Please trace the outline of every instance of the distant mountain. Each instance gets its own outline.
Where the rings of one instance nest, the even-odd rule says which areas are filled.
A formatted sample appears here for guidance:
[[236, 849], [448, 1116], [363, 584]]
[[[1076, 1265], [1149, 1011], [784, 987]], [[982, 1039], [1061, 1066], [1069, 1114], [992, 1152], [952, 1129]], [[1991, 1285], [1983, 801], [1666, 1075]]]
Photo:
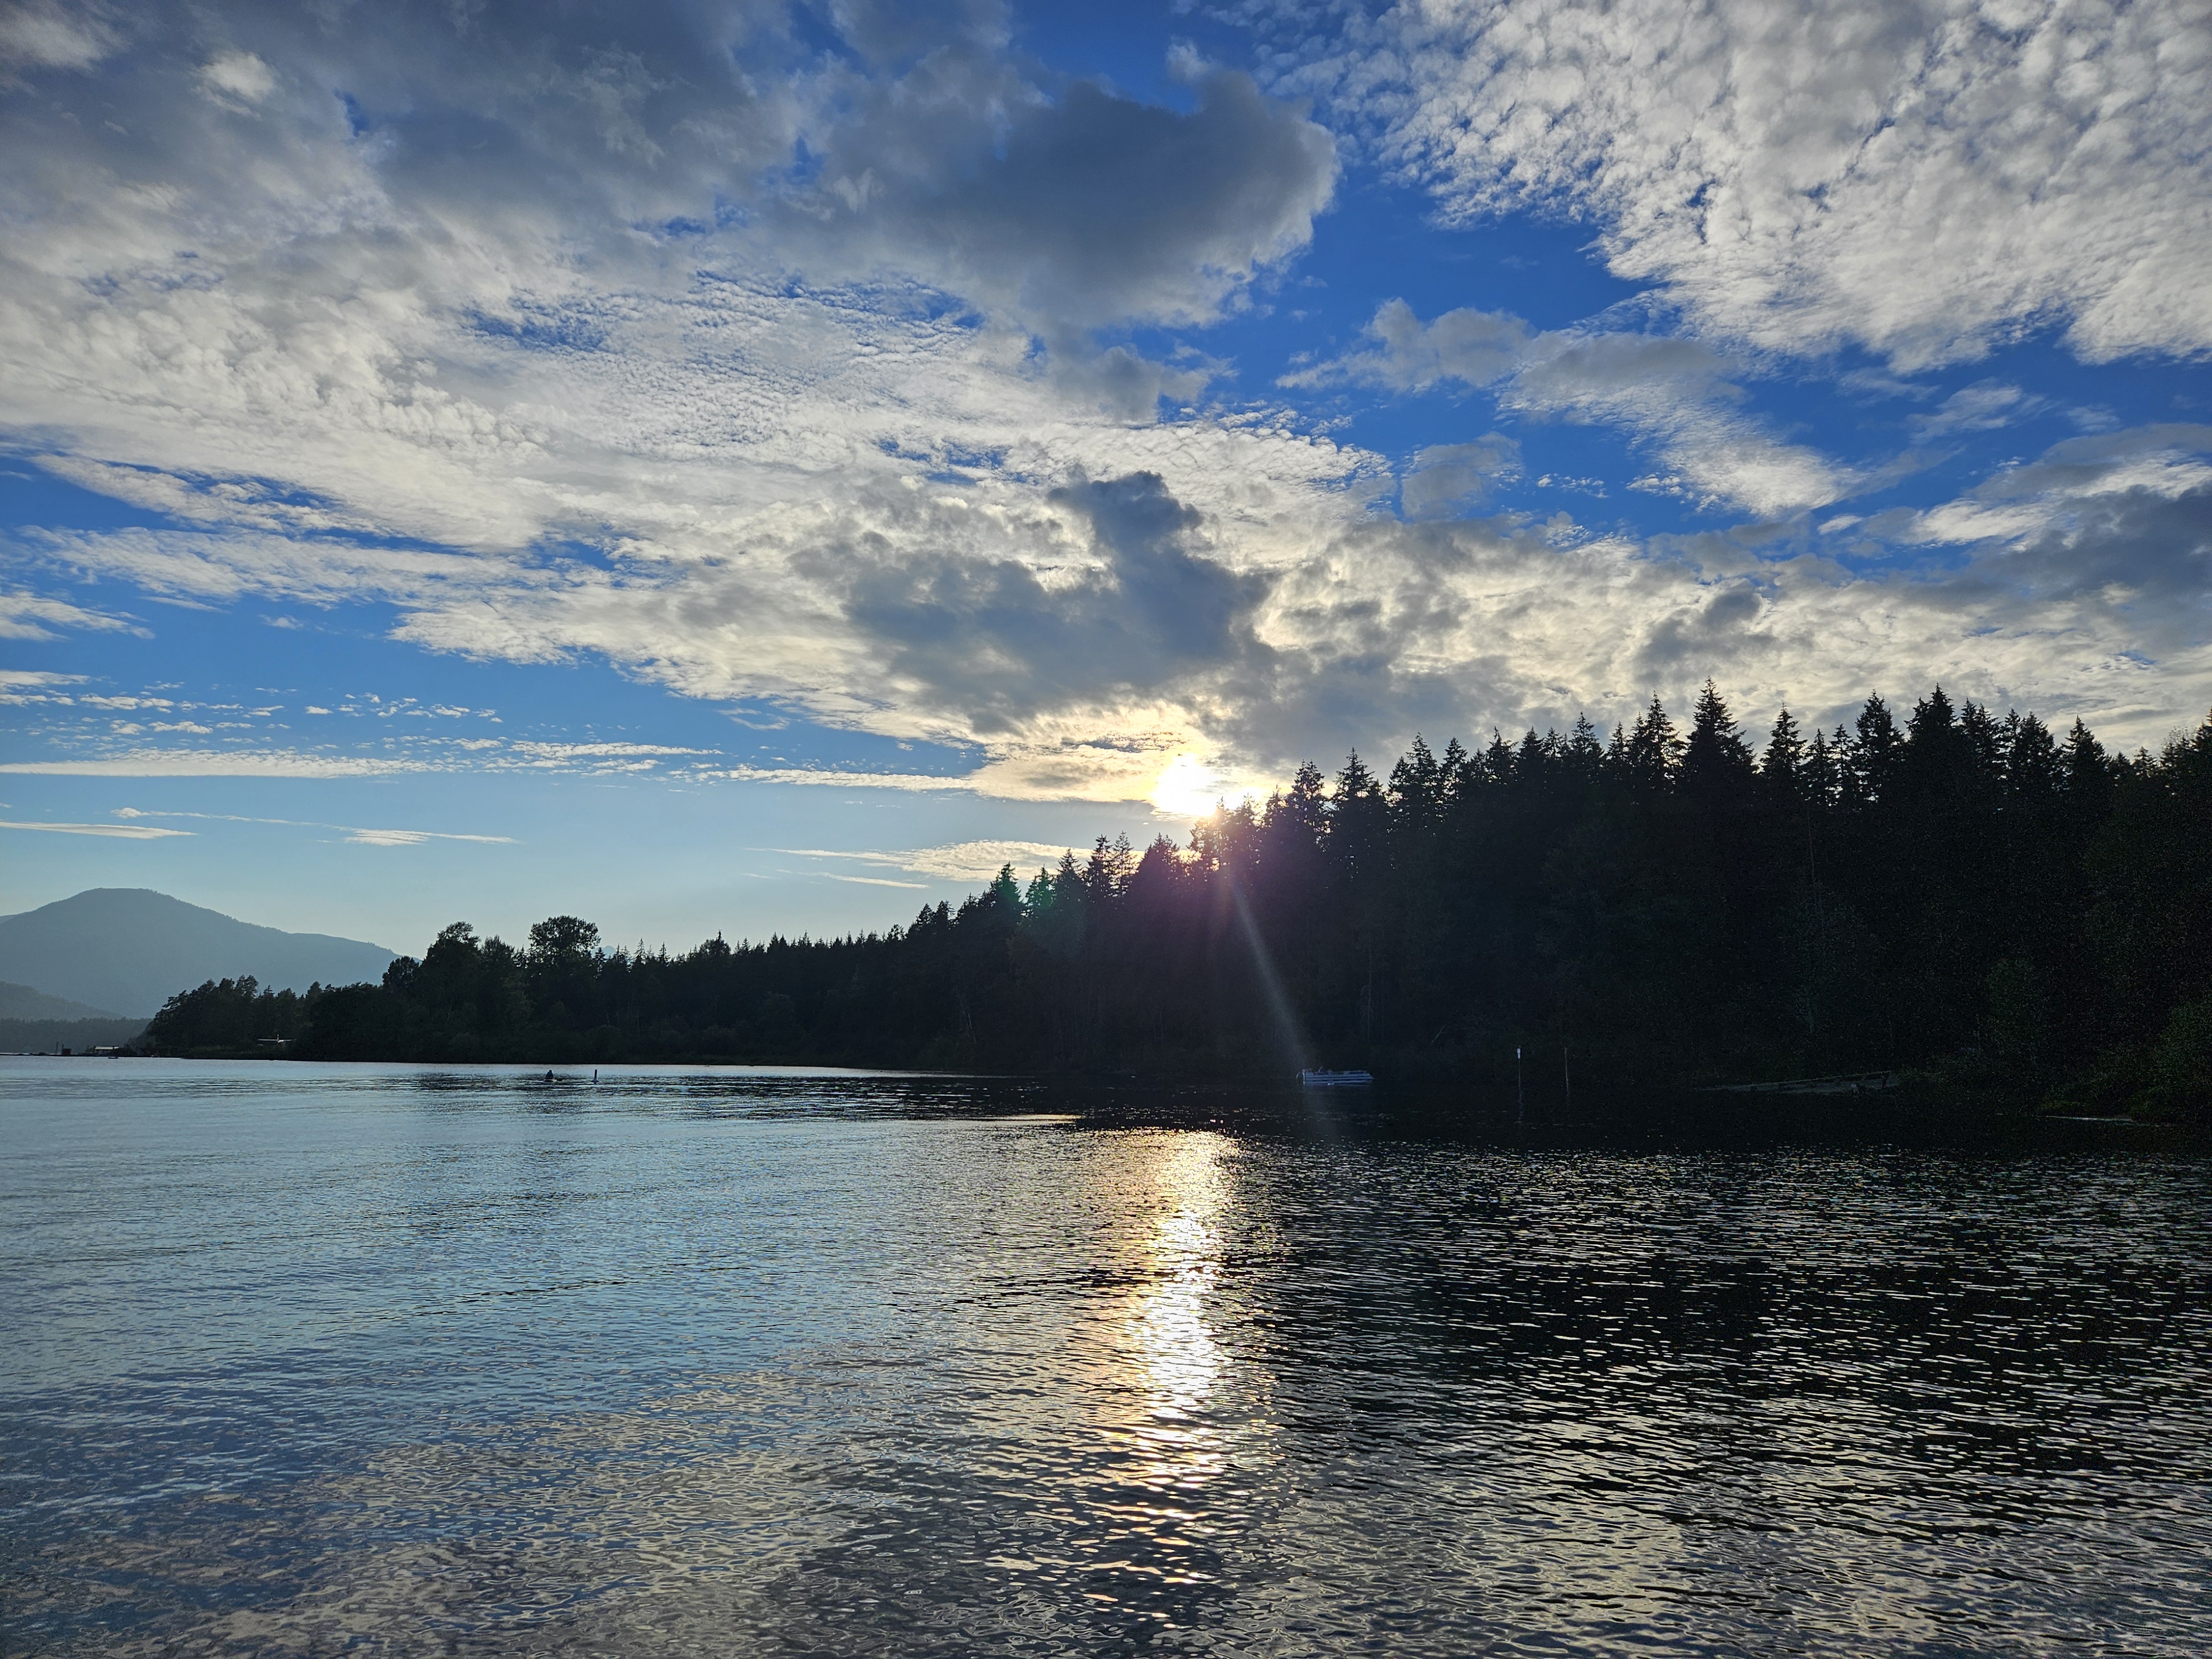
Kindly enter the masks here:
[[106, 1010], [41, 992], [27, 985], [0, 982], [0, 1021], [71, 1021], [82, 1019], [115, 1019], [123, 1018]]
[[172, 995], [208, 980], [252, 975], [266, 988], [305, 989], [310, 982], [345, 983], [379, 979], [396, 952], [373, 944], [319, 934], [289, 933], [240, 921], [149, 890], [96, 889], [0, 921], [0, 980], [20, 981], [51, 997], [93, 1005], [92, 1012], [114, 1008], [136, 1019], [149, 1017]]

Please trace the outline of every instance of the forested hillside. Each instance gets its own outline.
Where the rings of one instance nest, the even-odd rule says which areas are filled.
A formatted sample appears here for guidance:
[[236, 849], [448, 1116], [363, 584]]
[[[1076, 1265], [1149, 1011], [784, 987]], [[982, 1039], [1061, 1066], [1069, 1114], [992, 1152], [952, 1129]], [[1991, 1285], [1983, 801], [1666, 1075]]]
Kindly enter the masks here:
[[1685, 732], [1658, 704], [1608, 739], [1591, 727], [1435, 753], [1419, 740], [1380, 779], [1355, 757], [1330, 781], [1310, 765], [1268, 802], [1217, 811], [1183, 846], [1100, 844], [1023, 882], [1011, 870], [957, 907], [938, 905], [884, 936], [732, 945], [717, 937], [682, 955], [605, 949], [591, 923], [556, 916], [516, 947], [457, 923], [373, 984], [276, 997], [227, 981], [172, 999], [147, 1036], [164, 1053], [240, 1048], [280, 1035], [303, 1057], [582, 1062], [704, 1058], [1012, 1069], [1285, 1075], [1301, 1060], [1352, 1064], [1480, 1092], [1512, 1090], [1516, 1048], [1527, 1050], [1531, 1093], [1637, 1089], [1882, 1068], [1923, 1068], [1949, 1087], [2009, 1101], [2198, 1113], [2212, 1092], [2212, 721], [2156, 755], [2110, 756], [2081, 722], [2060, 738], [2031, 715], [1999, 717], [1932, 690], [1900, 724], [1877, 696], [1849, 729], [1806, 735], [1785, 712], [1755, 751], [1709, 684]]

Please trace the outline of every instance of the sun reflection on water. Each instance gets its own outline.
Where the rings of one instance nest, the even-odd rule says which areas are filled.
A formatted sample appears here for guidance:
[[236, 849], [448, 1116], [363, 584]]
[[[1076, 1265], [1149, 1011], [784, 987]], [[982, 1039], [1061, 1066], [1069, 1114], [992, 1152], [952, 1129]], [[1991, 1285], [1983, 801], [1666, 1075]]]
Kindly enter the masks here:
[[1176, 1137], [1153, 1173], [1162, 1211], [1143, 1247], [1146, 1258], [1144, 1281], [1129, 1299], [1122, 1316], [1122, 1340], [1134, 1363], [1141, 1407], [1131, 1429], [1139, 1483], [1157, 1492], [1194, 1495], [1222, 1474], [1226, 1464], [1218, 1429], [1207, 1413], [1226, 1362], [1212, 1326], [1211, 1306], [1221, 1270], [1221, 1228], [1230, 1198], [1223, 1137], [1205, 1133]]

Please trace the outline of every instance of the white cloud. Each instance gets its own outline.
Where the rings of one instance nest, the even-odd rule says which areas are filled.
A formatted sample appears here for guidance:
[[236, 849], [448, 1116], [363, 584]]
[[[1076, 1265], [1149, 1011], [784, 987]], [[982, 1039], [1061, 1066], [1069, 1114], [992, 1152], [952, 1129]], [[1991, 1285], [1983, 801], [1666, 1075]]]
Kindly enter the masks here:
[[[144, 635], [145, 630], [129, 620], [87, 610], [68, 602], [20, 592], [0, 593], [0, 639], [51, 641], [61, 636], [53, 631], [56, 628]], [[10, 678], [10, 684], [60, 684], [67, 677]]]
[[182, 777], [186, 776], [331, 778], [377, 776], [428, 769], [423, 763], [405, 759], [314, 754], [287, 750], [237, 751], [143, 749], [95, 757], [0, 763], [0, 773], [44, 775], [131, 777]]
[[721, 778], [734, 781], [813, 787], [887, 789], [902, 793], [968, 792], [976, 788], [974, 777], [792, 768], [763, 768], [743, 765], [732, 768], [695, 771], [686, 775]]
[[2168, 502], [2212, 490], [2212, 425], [2170, 423], [2070, 439], [2054, 446], [2035, 462], [2002, 470], [1968, 495], [1918, 514], [1905, 533], [1908, 539], [1941, 543], [1965, 543], [2024, 538], [2072, 522], [2088, 503], [2133, 495]]
[[346, 839], [349, 843], [380, 847], [413, 847], [432, 841], [441, 841], [496, 845], [511, 845], [515, 843], [511, 837], [391, 829], [354, 829], [347, 833]]
[[911, 850], [896, 854], [901, 868], [944, 880], [980, 883], [993, 878], [1002, 866], [1011, 866], [1018, 872], [1056, 865], [1066, 848], [1026, 841], [975, 841]]
[[1733, 504], [1769, 518], [1826, 505], [1852, 492], [1854, 475], [1808, 447], [1780, 441], [1738, 405], [1743, 394], [1726, 376], [1724, 362], [1693, 342], [1646, 335], [1598, 334], [1582, 338], [1553, 336], [1558, 349], [1532, 359], [1500, 392], [1501, 408], [1625, 425], [1656, 447], [1663, 471], [1653, 483], [1702, 505]]
[[1706, 506], [1729, 504], [1771, 517], [1828, 504], [1851, 492], [1856, 476], [1808, 447], [1784, 441], [1741, 407], [1744, 396], [1728, 359], [1692, 338], [1585, 328], [1540, 332], [1508, 313], [1456, 309], [1425, 324], [1403, 300], [1385, 301], [1364, 331], [1364, 343], [1340, 358], [1300, 371], [1285, 382], [1304, 386], [1353, 380], [1416, 393], [1447, 383], [1492, 389], [1501, 411], [1622, 426], [1656, 451], [1662, 470], [1641, 483]]
[[2154, 743], [2197, 704], [2212, 704], [2212, 492], [2145, 501], [2132, 494], [2078, 501], [2069, 523], [2024, 548], [1978, 550], [1957, 568], [1861, 572], [1833, 558], [1833, 540], [1806, 526], [1755, 546], [1726, 532], [1669, 539], [1644, 549], [1603, 538], [1559, 545], [1480, 524], [1370, 525], [1340, 532], [1323, 556], [1278, 593], [1284, 669], [1215, 730], [1230, 752], [1285, 757], [1329, 730], [1387, 754], [1421, 730], [1432, 739], [1569, 724], [1583, 710], [1602, 722], [1630, 718], [1654, 691], [1679, 710], [1711, 673], [1754, 724], [1784, 704], [1823, 722], [1847, 717], [1871, 690], [1904, 696], [1939, 680], [1958, 696], [2087, 719], [2110, 739]]
[[88, 70], [116, 48], [121, 36], [94, 6], [68, 7], [51, 0], [17, 0], [16, 3], [0, 4], [0, 88], [8, 85], [6, 71], [33, 69]]
[[1916, 440], [1924, 442], [1959, 434], [2000, 428], [2041, 411], [2050, 405], [2047, 399], [2027, 393], [2018, 386], [1986, 380], [1958, 390], [1934, 410], [1913, 417], [1908, 424]]
[[1061, 845], [1022, 841], [972, 841], [936, 847], [903, 850], [860, 851], [798, 848], [763, 849], [808, 859], [860, 861], [922, 875], [941, 882], [978, 884], [991, 881], [1002, 867], [1012, 866], [1021, 875], [1034, 868], [1054, 866], [1067, 848]]
[[[122, 808], [115, 810], [114, 817], [133, 821], [149, 817], [247, 823], [285, 827], [337, 830], [343, 832], [348, 843], [382, 847], [413, 847], [433, 840], [493, 845], [515, 845], [515, 839], [508, 836], [399, 829], [362, 828], [326, 823], [238, 815]], [[149, 828], [142, 830], [113, 830], [107, 833], [126, 833], [149, 836], [190, 833]]]
[[[1177, 810], [1263, 785], [1311, 750], [1401, 744], [1414, 731], [1467, 733], [1632, 713], [1655, 689], [1675, 700], [1714, 672], [1753, 711], [1783, 699], [1814, 712], [1937, 677], [1960, 692], [2087, 714], [2118, 737], [2157, 737], [2208, 693], [2202, 600], [2177, 595], [2150, 615], [2139, 598], [2150, 571], [2088, 586], [1996, 544], [1958, 568], [1916, 574], [1848, 565], [1869, 522], [1638, 544], [1555, 520], [1399, 524], [1346, 516], [1291, 527], [1208, 520], [1140, 476], [1040, 499], [1006, 483], [879, 490], [760, 519], [743, 560], [643, 555], [532, 586], [508, 561], [466, 561], [480, 580], [422, 582], [410, 567], [396, 573], [406, 636], [442, 647], [538, 661], [591, 651], [696, 697], [775, 700], [834, 724], [981, 749], [982, 763], [960, 775], [735, 764], [682, 744], [447, 743], [404, 750], [409, 767], [659, 768], [687, 778], [822, 787], [1161, 803]], [[2203, 428], [2159, 428], [2076, 439], [1890, 533], [1974, 544], [2063, 532], [2087, 564], [2106, 571], [2130, 533], [2184, 578], [2195, 566], [2186, 525], [2203, 519]], [[203, 534], [189, 567], [257, 571], [258, 542]], [[2113, 504], [2142, 498], [2171, 508], [2167, 519], [2112, 520]], [[335, 580], [309, 557], [279, 572], [311, 586]], [[72, 554], [98, 568], [99, 544], [85, 541]]]
[[31, 830], [85, 836], [137, 840], [150, 840], [189, 835], [192, 832], [159, 827], [121, 824], [20, 822], [0, 821], [0, 830]]
[[[36, 434], [58, 476], [167, 515], [179, 529], [19, 536], [23, 567], [59, 568], [178, 601], [392, 605], [399, 638], [436, 650], [532, 663], [593, 654], [687, 696], [760, 701], [838, 726], [963, 745], [982, 757], [962, 776], [722, 765], [720, 757], [656, 745], [394, 740], [395, 753], [136, 750], [17, 764], [90, 775], [374, 775], [396, 769], [650, 768], [689, 777], [1009, 798], [1198, 799], [1310, 747], [1632, 708], [1651, 690], [1737, 672], [1753, 704], [1862, 696], [1869, 673], [1963, 677], [1977, 686], [2063, 688], [2090, 712], [2201, 700], [2202, 647], [2050, 572], [1986, 550], [1996, 519], [2098, 559], [2092, 519], [2024, 474], [1930, 514], [1919, 526], [1971, 550], [1942, 574], [1861, 579], [1839, 529], [1639, 545], [1571, 520], [1378, 522], [1394, 482], [1381, 459], [1297, 428], [1273, 409], [1157, 417], [1220, 368], [1194, 355], [1160, 364], [1112, 344], [1130, 320], [1171, 326], [1235, 311], [1303, 240], [1334, 178], [1325, 136], [1231, 78], [1182, 115], [1027, 79], [999, 26], [904, 17], [906, 46], [821, 54], [738, 18], [385, 12], [336, 28], [294, 8], [224, 8], [219, 40], [152, 13], [98, 85], [52, 67], [0, 113], [0, 425]], [[2012, 186], [1989, 89], [2073, 26], [2023, 21], [1992, 46], [1978, 12], [1927, 47], [1919, 13], [1437, 6], [1360, 25], [1330, 88], [1455, 211], [1563, 200], [1597, 216], [1617, 268], [1666, 283], [1705, 339], [1802, 349], [1863, 338], [1907, 363], [2063, 314], [2086, 351], [2159, 333], [2122, 290], [2167, 295], [2178, 340], [2203, 286], [2168, 269], [2202, 215], [2199, 161], [2128, 151], [2125, 135], [2173, 128], [2187, 49], [2150, 93], [2087, 118], [2091, 147]], [[1510, 415], [1621, 424], [1651, 457], [1646, 486], [1778, 519], [1840, 499], [1862, 481], [1757, 416], [1743, 382], [1765, 356], [1598, 325], [1541, 334], [1520, 318], [1475, 309], [1423, 320], [1401, 302], [1351, 357], [1297, 378], [1483, 387]], [[1468, 507], [1516, 465], [1496, 434], [1425, 451], [1398, 487], [1410, 517]], [[2100, 289], [2072, 215], [2143, 216], [2111, 240]], [[2179, 462], [2131, 459], [2145, 499], [2188, 509]], [[1909, 108], [1865, 70], [1902, 41]], [[130, 627], [118, 618], [20, 611], [21, 626]], [[2048, 109], [2022, 104], [2025, 167], [2037, 166]], [[1930, 420], [1983, 423], [2021, 411], [1958, 402]], [[1836, 35], [1833, 63], [1759, 54]], [[2121, 500], [2117, 459], [2077, 505]], [[2104, 207], [2075, 175], [2122, 179]]]
[[[1236, 76], [1203, 76], [1192, 109], [1150, 108], [1091, 86], [1037, 86], [994, 29], [909, 19], [930, 47], [856, 64], [793, 48], [781, 32], [638, 17], [568, 39], [558, 18], [454, 20], [436, 6], [326, 27], [283, 7], [227, 7], [215, 42], [149, 16], [139, 47], [95, 88], [48, 77], [39, 95], [77, 116], [67, 136], [26, 102], [0, 111], [10, 237], [0, 252], [0, 424], [40, 433], [48, 470], [194, 528], [22, 534], [26, 554], [48, 565], [189, 603], [392, 604], [402, 638], [437, 649], [532, 662], [594, 653], [692, 696], [768, 697], [843, 726], [993, 745], [981, 787], [1037, 790], [1095, 754], [1139, 796], [1148, 781], [1127, 758], [1132, 704], [1149, 750], [1188, 738], [1188, 711], [1145, 678], [1199, 672], [1265, 563], [1389, 483], [1380, 459], [1267, 422], [1156, 418], [1158, 395], [1194, 396], [1217, 368], [1190, 355], [1162, 367], [1091, 337], [1096, 326], [1202, 322], [1238, 307], [1255, 280], [1305, 243], [1335, 177], [1329, 135]], [[1223, 532], [1224, 557], [1117, 552], [1054, 494], [1144, 471]], [[935, 647], [914, 625], [947, 584], [1018, 599], [1064, 648], [1007, 634], [968, 663]], [[580, 754], [513, 749], [501, 760], [570, 767]], [[644, 767], [678, 757], [638, 749], [599, 763]], [[248, 765], [210, 753], [169, 766]], [[151, 754], [70, 764], [155, 765]], [[837, 26], [875, 39], [857, 12]]]
[[1705, 331], [1794, 352], [1858, 341], [1906, 368], [1975, 356], [1999, 339], [2055, 321], [2085, 358], [2212, 350], [2212, 50], [2197, 0], [2081, 4], [2074, 0], [1815, 0], [1793, 4], [1650, 0], [1423, 0], [1370, 14], [1346, 8], [1335, 38], [1274, 38], [1285, 89], [1314, 91], [1394, 165], [1433, 189], [1448, 217], [1468, 222], [1516, 205], [1589, 216], [1615, 275], [1662, 285]]
[[507, 745], [508, 751], [533, 762], [556, 765], [579, 760], [631, 759], [698, 756], [713, 752], [695, 748], [622, 742], [562, 742], [518, 740]]
[[274, 89], [276, 82], [269, 66], [251, 52], [228, 52], [209, 61], [200, 71], [199, 79], [203, 89], [217, 101], [235, 106], [257, 105]]

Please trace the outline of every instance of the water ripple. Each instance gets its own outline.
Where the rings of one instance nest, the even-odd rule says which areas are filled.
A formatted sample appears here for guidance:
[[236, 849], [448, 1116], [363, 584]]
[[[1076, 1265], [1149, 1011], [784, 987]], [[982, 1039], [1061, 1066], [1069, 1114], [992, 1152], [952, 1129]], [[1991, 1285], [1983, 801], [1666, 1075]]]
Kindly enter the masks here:
[[2203, 1654], [2212, 1637], [2212, 1169], [2188, 1158], [2081, 1154], [1983, 1157], [1874, 1149], [1555, 1150], [1247, 1120], [1205, 1101], [1153, 1128], [1035, 1083], [843, 1074], [625, 1073], [599, 1083], [390, 1067], [97, 1066], [1, 1061], [0, 1555], [8, 1653], [1239, 1654]]

